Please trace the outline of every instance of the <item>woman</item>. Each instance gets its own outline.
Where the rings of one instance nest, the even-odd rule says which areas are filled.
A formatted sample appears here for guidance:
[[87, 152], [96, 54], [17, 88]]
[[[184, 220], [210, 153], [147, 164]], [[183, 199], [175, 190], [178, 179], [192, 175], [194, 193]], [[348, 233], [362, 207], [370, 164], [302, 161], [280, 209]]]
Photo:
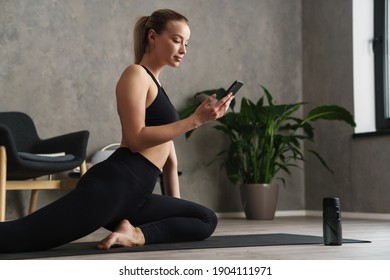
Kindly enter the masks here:
[[[174, 11], [166, 9], [156, 11], [149, 17], [140, 17], [134, 29], [135, 64], [128, 66], [118, 81], [116, 90], [117, 106], [122, 128], [122, 145], [107, 160], [92, 167], [80, 180], [75, 190], [62, 198], [26, 217], [0, 224], [0, 252], [14, 252], [44, 250], [59, 246], [85, 236], [102, 227], [114, 231], [98, 244], [99, 249], [108, 249], [115, 244], [125, 246], [137, 246], [156, 243], [201, 240], [210, 236], [215, 230], [217, 219], [214, 212], [198, 204], [180, 199], [179, 182], [177, 172], [177, 161], [173, 139], [203, 124], [222, 117], [228, 108], [233, 96], [229, 95], [210, 106], [216, 95], [209, 98], [198, 107], [194, 114], [186, 119], [180, 120], [158, 79], [161, 70], [166, 66], [178, 67], [185, 54], [190, 35], [187, 18]], [[167, 196], [152, 194], [158, 176], [162, 171], [166, 180]]]

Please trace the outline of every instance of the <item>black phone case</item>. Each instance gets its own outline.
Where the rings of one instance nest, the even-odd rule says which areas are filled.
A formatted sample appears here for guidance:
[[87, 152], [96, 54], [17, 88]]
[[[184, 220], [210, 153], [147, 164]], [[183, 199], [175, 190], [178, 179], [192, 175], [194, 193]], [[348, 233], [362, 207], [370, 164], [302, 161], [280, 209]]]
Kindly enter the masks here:
[[234, 96], [243, 85], [243, 82], [242, 82], [238, 80], [237, 80], [229, 87], [230, 88], [226, 91], [225, 96], [231, 92], [232, 92]]

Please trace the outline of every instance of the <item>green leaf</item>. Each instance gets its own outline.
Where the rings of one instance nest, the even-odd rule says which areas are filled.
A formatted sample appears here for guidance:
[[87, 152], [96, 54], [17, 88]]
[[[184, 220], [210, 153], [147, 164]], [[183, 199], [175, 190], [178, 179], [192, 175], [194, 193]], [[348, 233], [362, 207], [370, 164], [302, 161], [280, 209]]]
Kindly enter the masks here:
[[308, 152], [309, 152], [316, 156], [321, 163], [322, 163], [325, 168], [333, 174], [334, 174], [333, 170], [331, 169], [330, 168], [325, 161], [316, 151], [312, 150], [308, 150]]
[[269, 92], [268, 89], [261, 85], [261, 89], [262, 88], [267, 99], [269, 105], [272, 106], [274, 105], [272, 101], [273, 100], [272, 96]]
[[[248, 98], [242, 97], [240, 108], [238, 112], [232, 110], [222, 118], [218, 119], [214, 128], [224, 133], [230, 141], [228, 149], [217, 154], [216, 159], [223, 159], [225, 168], [229, 179], [232, 183], [269, 183], [276, 179], [282, 180], [285, 186], [285, 178], [278, 177], [278, 172], [284, 172], [291, 175], [291, 169], [302, 167], [296, 164], [300, 161], [305, 162], [303, 144], [305, 140], [314, 141], [314, 129], [311, 122], [322, 119], [342, 121], [354, 127], [355, 123], [351, 114], [344, 108], [334, 105], [319, 106], [310, 111], [308, 115], [302, 119], [294, 115], [307, 103], [302, 102], [287, 104], [276, 104], [271, 94], [265, 87], [261, 86], [263, 93], [255, 103]], [[195, 94], [196, 98], [202, 95], [209, 96], [216, 93], [218, 98], [224, 96], [225, 90], [221, 88], [216, 90], [208, 90]], [[181, 112], [181, 116], [187, 117], [193, 113], [200, 103], [198, 99]], [[309, 150], [329, 172], [333, 172], [322, 157], [315, 151]]]
[[319, 119], [330, 120], [336, 120], [343, 121], [355, 128], [356, 124], [357, 123], [355, 123], [352, 115], [345, 109], [339, 106], [335, 105], [324, 105], [322, 106], [317, 107], [310, 111], [305, 121], [314, 121]]

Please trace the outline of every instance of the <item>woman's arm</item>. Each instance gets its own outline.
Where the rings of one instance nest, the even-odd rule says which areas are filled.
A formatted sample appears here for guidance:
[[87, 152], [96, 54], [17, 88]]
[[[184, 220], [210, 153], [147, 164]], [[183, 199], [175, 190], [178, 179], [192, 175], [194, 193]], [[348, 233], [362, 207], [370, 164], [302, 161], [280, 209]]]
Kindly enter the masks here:
[[174, 144], [171, 140], [171, 147], [169, 155], [165, 164], [163, 167], [163, 172], [164, 184], [167, 196], [168, 195], [174, 197], [180, 198], [180, 190], [178, 172], [178, 163]]
[[151, 87], [150, 78], [140, 65], [130, 65], [124, 72], [118, 82], [116, 92], [118, 111], [122, 126], [123, 133], [127, 146], [134, 152], [138, 152], [167, 142], [203, 124], [221, 118], [226, 111], [233, 97], [230, 95], [211, 105], [209, 104], [216, 98], [215, 94], [204, 101], [190, 117], [167, 125], [146, 127], [145, 124], [145, 111], [148, 92]]

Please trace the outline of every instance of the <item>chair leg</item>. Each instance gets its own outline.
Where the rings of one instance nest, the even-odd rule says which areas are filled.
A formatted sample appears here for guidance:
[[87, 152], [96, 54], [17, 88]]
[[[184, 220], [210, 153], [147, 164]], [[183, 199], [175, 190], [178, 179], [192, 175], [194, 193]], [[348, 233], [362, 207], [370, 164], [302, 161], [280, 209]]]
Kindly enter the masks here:
[[[33, 189], [32, 191], [31, 189], [30, 199], [29, 212], [27, 213], [31, 214], [36, 211], [38, 198], [38, 194], [39, 190]], [[51, 181], [51, 177], [52, 175], [50, 174], [48, 179]], [[36, 178], [32, 179], [35, 181], [38, 181], [38, 179]]]
[[80, 177], [81, 177], [86, 173], [87, 169], [87, 165], [85, 159], [80, 166]]
[[[31, 190], [30, 203], [29, 210], [29, 214], [31, 214], [36, 211], [37, 207], [38, 195], [39, 190]], [[86, 161], [83, 161], [81, 165], [80, 166], [80, 176], [82, 176], [86, 173], [87, 169]], [[50, 174], [49, 176], [49, 180], [52, 180], [52, 176]], [[33, 179], [36, 180], [38, 179]]]
[[39, 190], [31, 190], [30, 203], [29, 210], [29, 214], [31, 214], [36, 211], [37, 206], [38, 194]]
[[1, 222], [5, 221], [6, 203], [6, 163], [7, 165], [6, 158], [6, 151], [4, 146], [0, 146], [0, 222]]

